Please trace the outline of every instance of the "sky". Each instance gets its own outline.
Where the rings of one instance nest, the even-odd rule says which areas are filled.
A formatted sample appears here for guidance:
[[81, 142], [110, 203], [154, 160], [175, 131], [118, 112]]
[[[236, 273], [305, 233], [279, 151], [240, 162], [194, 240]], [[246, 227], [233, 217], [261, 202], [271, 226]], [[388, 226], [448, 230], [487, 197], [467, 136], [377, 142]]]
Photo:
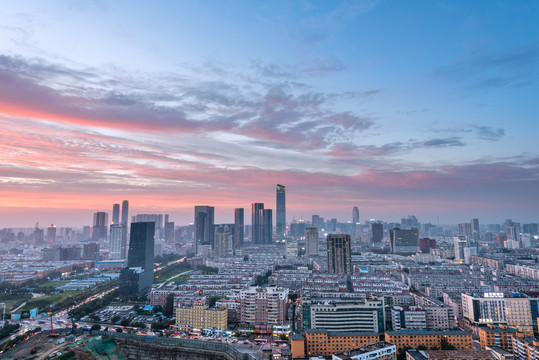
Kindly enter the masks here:
[[359, 207], [361, 220], [375, 218], [393, 222], [413, 213], [423, 222], [458, 223], [477, 217], [483, 223], [501, 223], [507, 218], [522, 222], [539, 222], [539, 152], [536, 145], [539, 128], [539, 3], [531, 1], [429, 0], [282, 1], [196, 0], [156, 1], [22, 0], [2, 3], [0, 13], [0, 227], [32, 226], [37, 222], [62, 226], [89, 225], [94, 211], [111, 211], [113, 204], [129, 199], [132, 213], [168, 213], [178, 225], [193, 222], [193, 205], [215, 205], [217, 222], [232, 222], [234, 208], [262, 202], [275, 209], [275, 184], [284, 184], [287, 192], [287, 222], [316, 215], [350, 222], [354, 205]]

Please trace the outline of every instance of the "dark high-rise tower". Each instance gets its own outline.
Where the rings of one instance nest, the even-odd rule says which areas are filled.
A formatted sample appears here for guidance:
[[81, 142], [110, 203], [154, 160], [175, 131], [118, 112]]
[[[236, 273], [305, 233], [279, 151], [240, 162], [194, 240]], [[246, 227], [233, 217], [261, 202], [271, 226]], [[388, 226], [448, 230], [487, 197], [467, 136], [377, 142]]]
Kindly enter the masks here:
[[371, 239], [373, 243], [377, 243], [383, 240], [383, 224], [381, 223], [372, 223], [371, 226], [372, 235], [371, 233]]
[[129, 202], [126, 200], [125, 199], [122, 203], [122, 209], [121, 218], [121, 222], [126, 225], [128, 224], [128, 219], [129, 219], [128, 215], [129, 209]]
[[479, 222], [477, 218], [473, 218], [472, 220], [471, 218], [471, 231], [472, 239], [476, 242], [480, 240], [480, 235]]
[[327, 238], [328, 270], [329, 274], [348, 274], [352, 273], [350, 235], [346, 234], [329, 234]]
[[131, 224], [130, 241], [128, 255], [128, 267], [140, 267], [145, 271], [153, 271], [154, 261], [154, 246], [155, 224], [154, 222], [138, 222]]
[[120, 204], [113, 204], [112, 219], [112, 223], [114, 224], [118, 224], [120, 219]]
[[273, 225], [272, 218], [273, 218], [271, 209], [264, 209], [263, 212], [263, 244], [272, 244], [273, 242]]
[[56, 239], [56, 228], [55, 226], [51, 224], [47, 229], [47, 242], [48, 244], [52, 244], [55, 243]]
[[359, 215], [359, 211], [358, 207], [353, 207], [352, 216], [353, 219], [352, 220], [353, 224], [359, 224], [360, 220]]
[[211, 245], [213, 248], [214, 240], [214, 207], [208, 206], [195, 206], [194, 223], [195, 221], [195, 254], [198, 255], [198, 245]]
[[264, 238], [263, 234], [264, 218], [264, 203], [252, 203], [252, 244], [263, 244], [263, 240]]
[[285, 186], [278, 184], [276, 186], [276, 232], [277, 236], [284, 236], [286, 229], [286, 211], [285, 190]]
[[121, 271], [119, 285], [120, 296], [124, 298], [129, 298], [142, 295], [150, 289], [154, 278], [154, 248], [155, 222], [137, 222], [131, 223], [129, 248], [128, 255], [128, 267]]
[[235, 238], [234, 241], [235, 249], [241, 248], [243, 246], [244, 240], [244, 208], [236, 208], [234, 211], [234, 234]]

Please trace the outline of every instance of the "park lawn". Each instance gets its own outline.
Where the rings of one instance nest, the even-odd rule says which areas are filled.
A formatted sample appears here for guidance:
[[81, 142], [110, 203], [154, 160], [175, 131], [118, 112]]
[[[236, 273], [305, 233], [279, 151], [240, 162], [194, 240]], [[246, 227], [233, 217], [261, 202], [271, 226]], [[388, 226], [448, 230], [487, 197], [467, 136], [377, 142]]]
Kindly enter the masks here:
[[52, 294], [43, 296], [29, 300], [25, 306], [24, 306], [23, 310], [30, 310], [37, 307], [40, 312], [46, 310], [51, 304], [56, 303], [81, 293], [81, 291], [67, 291], [56, 294]]
[[[186, 272], [191, 270], [189, 269], [175, 269], [167, 270], [169, 269], [164, 269], [164, 270], [160, 272], [159, 276], [156, 280], [157, 284], [158, 283], [164, 282], [169, 280], [173, 277], [179, 274], [185, 273]], [[186, 275], [184, 276], [179, 276], [173, 280], [176, 280], [186, 276], [188, 280], [190, 275]]]
[[10, 295], [4, 294], [0, 294], [0, 302], [2, 302], [6, 304], [6, 312], [11, 312], [12, 309], [14, 309], [26, 301], [27, 301], [33, 297], [30, 293], [23, 293], [25, 294]]
[[35, 292], [39, 292], [40, 289], [49, 288], [47, 287], [52, 287], [56, 288], [57, 287], [62, 286], [73, 281], [74, 280], [60, 280], [56, 281], [51, 281], [44, 283], [40, 284], [35, 288]]

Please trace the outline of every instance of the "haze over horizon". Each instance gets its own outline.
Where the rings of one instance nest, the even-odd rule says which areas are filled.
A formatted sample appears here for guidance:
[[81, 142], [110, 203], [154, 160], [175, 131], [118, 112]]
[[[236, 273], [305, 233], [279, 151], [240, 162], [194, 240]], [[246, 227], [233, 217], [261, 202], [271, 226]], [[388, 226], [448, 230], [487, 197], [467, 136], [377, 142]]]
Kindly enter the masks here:
[[111, 211], [113, 203], [130, 200], [132, 214], [153, 212], [168, 213], [179, 225], [193, 221], [193, 205], [215, 205], [217, 222], [230, 221], [233, 207], [246, 207], [246, 223], [250, 223], [250, 202], [262, 202], [275, 209], [275, 184], [287, 186], [287, 221], [319, 215], [349, 221], [353, 205], [359, 207], [362, 221], [371, 218], [396, 221], [410, 213], [423, 222], [460, 223], [477, 216], [482, 224], [503, 222], [507, 218], [522, 222], [539, 222], [539, 152], [535, 145], [538, 132], [539, 3], [526, 1], [333, 1], [206, 1], [116, 2], [55, 0], [6, 2], [0, 10], [2, 37], [0, 57], [0, 227], [30, 227], [39, 220], [40, 225], [79, 226], [90, 224], [93, 211]]

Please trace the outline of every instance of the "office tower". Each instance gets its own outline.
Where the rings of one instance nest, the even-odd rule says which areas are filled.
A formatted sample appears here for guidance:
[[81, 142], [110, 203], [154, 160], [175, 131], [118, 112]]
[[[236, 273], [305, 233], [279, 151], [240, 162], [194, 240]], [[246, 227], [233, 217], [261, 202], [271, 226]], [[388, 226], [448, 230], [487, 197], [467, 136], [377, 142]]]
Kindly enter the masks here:
[[128, 215], [129, 211], [129, 204], [128, 200], [124, 200], [122, 203], [121, 222], [126, 225], [128, 224], [128, 219], [129, 219]]
[[85, 241], [90, 239], [91, 235], [91, 227], [89, 226], [83, 226], [82, 233], [82, 237]]
[[473, 218], [472, 220], [471, 218], [471, 225], [470, 223], [471, 228], [471, 232], [473, 241], [476, 242], [480, 240], [480, 235], [479, 222], [477, 218]]
[[430, 250], [436, 248], [436, 240], [428, 238], [421, 238], [423, 239], [419, 239], [419, 251], [423, 253], [430, 253]]
[[112, 219], [112, 223], [115, 224], [119, 223], [120, 217], [120, 204], [113, 204]]
[[130, 298], [143, 295], [150, 289], [154, 278], [154, 250], [155, 222], [139, 222], [137, 223], [131, 223], [129, 248], [128, 255], [128, 267], [123, 269], [120, 274], [119, 289], [121, 298]]
[[516, 223], [512, 222], [510, 224], [506, 226], [506, 230], [507, 238], [512, 240], [519, 241], [520, 241], [520, 223]]
[[468, 245], [468, 238], [464, 235], [456, 235], [458, 236], [454, 236], [454, 250], [455, 260], [460, 260], [464, 261], [465, 257], [465, 249]]
[[277, 236], [284, 236], [286, 228], [286, 214], [285, 191], [285, 186], [277, 184], [276, 189], [276, 232]]
[[383, 223], [371, 223], [371, 239], [373, 243], [378, 243], [382, 241], [383, 237]]
[[536, 223], [531, 223], [529, 224], [523, 224], [523, 232], [532, 236], [534, 235], [538, 235], [539, 233], [539, 225]]
[[235, 225], [233, 224], [220, 224], [215, 226], [215, 240], [213, 250], [215, 257], [223, 257], [232, 256], [233, 254], [234, 229]]
[[44, 237], [44, 230], [39, 228], [39, 224], [37, 222], [36, 224], [33, 233], [33, 241], [34, 245], [39, 245], [43, 243]]
[[93, 241], [96, 242], [107, 239], [107, 232], [108, 214], [104, 212], [95, 212], [94, 215], [92, 238]]
[[264, 203], [252, 203], [252, 244], [254, 245], [263, 244], [263, 240], [264, 238], [263, 234], [264, 218]]
[[163, 215], [161, 214], [138, 214], [134, 216], [132, 216], [132, 222], [154, 222], [155, 224], [156, 238], [158, 239], [162, 239], [163, 237]]
[[169, 220], [169, 215], [165, 215], [165, 217], [164, 238], [167, 243], [173, 243], [175, 240], [175, 223], [170, 221]]
[[83, 245], [83, 255], [82, 259], [84, 260], [99, 261], [99, 253], [100, 245], [97, 243], [88, 243]]
[[348, 274], [352, 273], [351, 256], [351, 250], [350, 235], [346, 234], [329, 234], [327, 238], [328, 270], [329, 274]]
[[491, 324], [506, 324], [507, 322], [505, 312], [505, 302], [503, 293], [486, 293], [482, 296], [477, 294], [461, 293], [462, 301], [463, 317], [475, 326]]
[[360, 235], [358, 231], [358, 227], [360, 226], [359, 211], [358, 207], [353, 207], [352, 214], [352, 222], [350, 232], [352, 236], [356, 237]]
[[318, 229], [314, 227], [309, 227], [305, 229], [305, 240], [306, 252], [306, 256], [318, 256], [319, 254], [318, 239]]
[[48, 244], [52, 244], [56, 242], [56, 228], [52, 223], [47, 229], [47, 242]]
[[115, 223], [110, 226], [109, 251], [109, 259], [114, 260], [121, 259], [125, 259], [127, 250], [127, 228], [125, 224]]
[[392, 253], [399, 253], [410, 254], [418, 252], [418, 244], [419, 230], [418, 228], [404, 229], [394, 228], [389, 231], [390, 237], [390, 249]]
[[272, 215], [272, 209], [263, 209], [263, 244], [272, 244], [273, 242], [273, 236]]
[[416, 227], [419, 228], [419, 222], [416, 216], [412, 215], [408, 215], [408, 217], [406, 218], [402, 218], [401, 221], [401, 226], [404, 228]]
[[235, 238], [234, 243], [235, 249], [239, 249], [239, 248], [243, 247], [244, 241], [244, 208], [238, 208], [234, 209], [234, 222], [235, 220], [234, 226], [235, 226], [234, 230], [234, 234]]
[[208, 206], [195, 206], [194, 222], [195, 224], [195, 254], [199, 256], [199, 245], [207, 245], [213, 248], [214, 240], [214, 207]]

